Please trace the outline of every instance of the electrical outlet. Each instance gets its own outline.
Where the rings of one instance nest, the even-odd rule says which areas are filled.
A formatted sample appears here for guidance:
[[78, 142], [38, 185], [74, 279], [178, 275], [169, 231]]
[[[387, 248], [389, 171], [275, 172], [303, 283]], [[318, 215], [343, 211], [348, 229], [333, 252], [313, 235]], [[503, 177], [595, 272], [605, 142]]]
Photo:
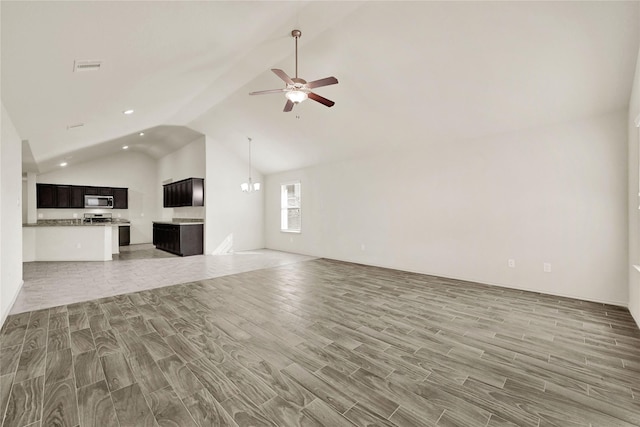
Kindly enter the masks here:
[[77, 249], [80, 249], [81, 247], [81, 243], [77, 243], [76, 246]]
[[508, 266], [511, 268], [515, 268], [515, 259], [509, 259], [508, 262]]
[[74, 219], [78, 218], [78, 214], [77, 213], [73, 213], [73, 217]]
[[551, 272], [551, 263], [544, 263], [543, 266], [543, 271], [549, 273], [547, 272]]
[[366, 249], [366, 248], [365, 244], [361, 244], [361, 251], [365, 251]]

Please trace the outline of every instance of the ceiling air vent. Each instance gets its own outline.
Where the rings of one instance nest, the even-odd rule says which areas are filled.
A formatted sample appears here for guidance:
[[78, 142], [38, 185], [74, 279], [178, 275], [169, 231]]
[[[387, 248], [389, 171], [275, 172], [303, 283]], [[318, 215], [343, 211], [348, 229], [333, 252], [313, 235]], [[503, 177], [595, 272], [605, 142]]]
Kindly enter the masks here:
[[94, 71], [98, 71], [101, 67], [101, 61], [97, 60], [74, 60], [74, 72]]

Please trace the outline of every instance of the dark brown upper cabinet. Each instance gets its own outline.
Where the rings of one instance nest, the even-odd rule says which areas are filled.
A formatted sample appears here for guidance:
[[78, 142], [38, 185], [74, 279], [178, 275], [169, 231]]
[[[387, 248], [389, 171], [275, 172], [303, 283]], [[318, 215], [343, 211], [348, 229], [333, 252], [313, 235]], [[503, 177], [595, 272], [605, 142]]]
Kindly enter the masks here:
[[70, 208], [70, 186], [62, 185], [56, 185], [56, 207], [61, 208]]
[[52, 184], [37, 184], [36, 187], [37, 208], [57, 208], [57, 203], [56, 205], [57, 197], [57, 186]]
[[88, 195], [101, 195], [100, 192], [101, 192], [100, 187], [97, 187], [85, 186], [85, 194]]
[[84, 203], [85, 187], [81, 186], [70, 186], [70, 199], [69, 208], [84, 208]]
[[186, 179], [163, 185], [163, 207], [204, 206], [204, 178], [189, 178]]
[[128, 188], [112, 188], [112, 194], [114, 198], [114, 202], [113, 209], [128, 209]]
[[128, 209], [128, 188], [100, 187], [96, 187], [69, 185], [47, 184], [37, 183], [36, 188], [37, 208], [69, 208], [84, 209], [84, 195], [93, 195], [114, 196], [114, 209]]

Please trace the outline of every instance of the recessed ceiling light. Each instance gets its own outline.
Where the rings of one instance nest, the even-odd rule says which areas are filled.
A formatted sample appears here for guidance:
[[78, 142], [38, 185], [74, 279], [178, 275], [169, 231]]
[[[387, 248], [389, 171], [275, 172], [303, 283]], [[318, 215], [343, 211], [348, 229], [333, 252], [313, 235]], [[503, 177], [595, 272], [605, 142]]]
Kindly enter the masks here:
[[129, 109], [124, 111], [123, 110], [123, 114], [128, 115], [133, 114], [134, 110], [133, 109]]
[[63, 162], [59, 164], [61, 165], [59, 166], [63, 167], [66, 167], [68, 163], [67, 162]]
[[126, 150], [130, 147], [127, 145], [126, 145], [122, 146], [123, 151], [124, 150]]
[[139, 136], [143, 136], [146, 134], [144, 132], [140, 132], [139, 135]]

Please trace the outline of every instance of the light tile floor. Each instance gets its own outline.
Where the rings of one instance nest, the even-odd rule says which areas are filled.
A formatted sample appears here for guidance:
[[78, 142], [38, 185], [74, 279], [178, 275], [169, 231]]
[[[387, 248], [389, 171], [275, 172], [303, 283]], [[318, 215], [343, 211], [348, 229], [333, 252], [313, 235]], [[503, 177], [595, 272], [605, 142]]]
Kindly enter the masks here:
[[180, 257], [156, 249], [150, 244], [121, 247], [121, 254], [112, 261], [100, 262], [31, 262], [23, 264], [23, 276], [24, 284], [10, 313], [13, 314], [127, 293], [228, 275], [311, 260], [315, 257], [264, 249], [221, 255], [202, 255], [186, 257]]

